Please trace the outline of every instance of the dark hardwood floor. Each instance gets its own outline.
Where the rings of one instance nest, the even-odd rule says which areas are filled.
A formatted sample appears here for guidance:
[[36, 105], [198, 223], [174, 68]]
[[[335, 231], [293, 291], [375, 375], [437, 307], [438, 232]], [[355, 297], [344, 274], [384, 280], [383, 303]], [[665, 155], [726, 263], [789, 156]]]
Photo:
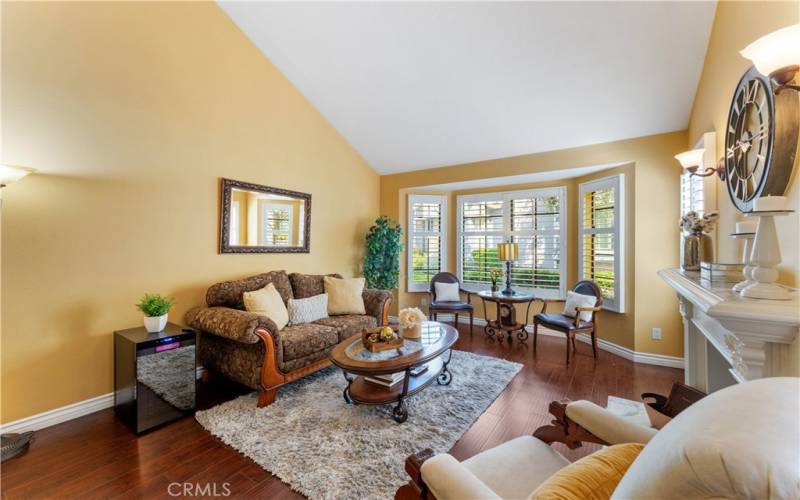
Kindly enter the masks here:
[[[224, 494], [223, 483], [229, 483], [230, 497], [285, 499], [299, 496], [278, 479], [207, 433], [193, 418], [188, 417], [150, 432], [138, 438], [113, 416], [113, 411], [109, 409], [39, 431], [28, 452], [3, 464], [0, 476], [2, 497], [10, 499], [55, 498], [171, 498], [167, 488], [172, 482], [216, 486], [218, 494]], [[564, 339], [540, 335], [537, 356], [533, 356], [530, 338], [525, 345], [515, 340], [512, 344], [485, 340], [482, 328], [476, 326], [473, 338], [462, 325], [457, 349], [503, 358], [525, 364], [523, 369], [487, 410], [460, 439], [450, 452], [457, 458], [464, 459], [519, 435], [528, 434], [549, 421], [547, 408], [550, 401], [565, 398], [591, 400], [604, 406], [608, 394], [637, 400], [640, 393], [648, 391], [666, 394], [674, 381], [683, 379], [682, 370], [633, 363], [603, 351], [595, 362], [588, 344], [578, 343], [578, 353], [568, 368], [564, 364]], [[222, 379], [199, 387], [198, 399], [202, 407], [209, 407], [245, 391]], [[588, 446], [572, 451], [556, 445], [564, 455], [573, 460], [597, 448]], [[403, 425], [413, 425], [413, 418]], [[205, 495], [212, 496], [214, 492], [207, 490]]]

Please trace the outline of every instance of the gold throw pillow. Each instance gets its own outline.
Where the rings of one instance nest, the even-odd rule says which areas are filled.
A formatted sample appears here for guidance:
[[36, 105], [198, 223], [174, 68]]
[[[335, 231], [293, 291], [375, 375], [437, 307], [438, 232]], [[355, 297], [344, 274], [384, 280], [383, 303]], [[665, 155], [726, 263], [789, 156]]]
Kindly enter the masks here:
[[264, 287], [258, 290], [251, 292], [246, 292], [242, 295], [246, 311], [266, 316], [270, 318], [280, 330], [286, 326], [289, 320], [288, 311], [279, 293], [273, 284], [269, 283]]
[[361, 278], [341, 279], [328, 276], [324, 276], [324, 285], [325, 291], [328, 295], [328, 315], [358, 314], [362, 315], [366, 313], [362, 295], [365, 284], [365, 279]]
[[629, 443], [611, 446], [600, 450], [573, 463], [561, 469], [551, 476], [543, 483], [529, 496], [527, 500], [580, 500], [589, 499], [594, 500], [609, 499], [626, 472], [643, 448], [644, 444], [634, 443]]

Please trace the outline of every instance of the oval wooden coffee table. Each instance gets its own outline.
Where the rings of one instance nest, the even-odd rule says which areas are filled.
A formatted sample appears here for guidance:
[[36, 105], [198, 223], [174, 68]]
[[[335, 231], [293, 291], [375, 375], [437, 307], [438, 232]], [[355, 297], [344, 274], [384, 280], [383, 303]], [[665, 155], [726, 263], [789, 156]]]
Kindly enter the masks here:
[[[331, 353], [331, 361], [342, 370], [348, 386], [343, 390], [343, 397], [348, 404], [358, 404], [377, 405], [397, 403], [393, 410], [393, 417], [396, 422], [403, 423], [408, 417], [406, 399], [422, 390], [436, 380], [439, 385], [448, 385], [453, 377], [447, 367], [452, 355], [452, 347], [458, 338], [458, 331], [451, 326], [436, 322], [425, 322], [422, 326], [422, 336], [417, 339], [405, 339], [404, 347], [375, 353], [368, 351], [362, 344], [361, 334], [355, 335], [345, 340], [335, 347]], [[390, 374], [404, 372], [403, 381], [388, 387], [366, 381], [365, 377]], [[427, 370], [415, 376], [410, 372], [423, 365], [427, 365]], [[445, 351], [449, 351], [445, 360]]]

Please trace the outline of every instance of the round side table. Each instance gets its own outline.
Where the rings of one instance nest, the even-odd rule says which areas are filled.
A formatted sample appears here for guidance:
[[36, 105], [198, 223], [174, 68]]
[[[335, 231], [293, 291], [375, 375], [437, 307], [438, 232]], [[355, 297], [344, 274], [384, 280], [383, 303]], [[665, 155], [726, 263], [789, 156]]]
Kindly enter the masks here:
[[[522, 292], [517, 292], [513, 295], [505, 295], [500, 292], [493, 292], [486, 290], [476, 293], [482, 301], [485, 317], [487, 312], [486, 301], [496, 303], [497, 319], [493, 320], [486, 319], [485, 333], [490, 337], [501, 337], [505, 332], [510, 343], [512, 334], [516, 332], [516, 335], [519, 340], [524, 342], [528, 339], [529, 334], [525, 327], [526, 327], [532, 303], [537, 299], [534, 294]], [[518, 322], [516, 318], [516, 313], [515, 304], [527, 304], [525, 316], [522, 322]]]

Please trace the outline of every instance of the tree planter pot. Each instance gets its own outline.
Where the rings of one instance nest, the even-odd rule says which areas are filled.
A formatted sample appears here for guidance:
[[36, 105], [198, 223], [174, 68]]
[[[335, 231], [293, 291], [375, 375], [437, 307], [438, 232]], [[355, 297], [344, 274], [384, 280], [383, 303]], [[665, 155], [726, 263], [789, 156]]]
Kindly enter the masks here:
[[167, 324], [168, 318], [168, 314], [164, 314], [164, 315], [156, 317], [144, 317], [144, 325], [147, 331], [151, 333], [155, 333], [160, 332], [164, 330]]

